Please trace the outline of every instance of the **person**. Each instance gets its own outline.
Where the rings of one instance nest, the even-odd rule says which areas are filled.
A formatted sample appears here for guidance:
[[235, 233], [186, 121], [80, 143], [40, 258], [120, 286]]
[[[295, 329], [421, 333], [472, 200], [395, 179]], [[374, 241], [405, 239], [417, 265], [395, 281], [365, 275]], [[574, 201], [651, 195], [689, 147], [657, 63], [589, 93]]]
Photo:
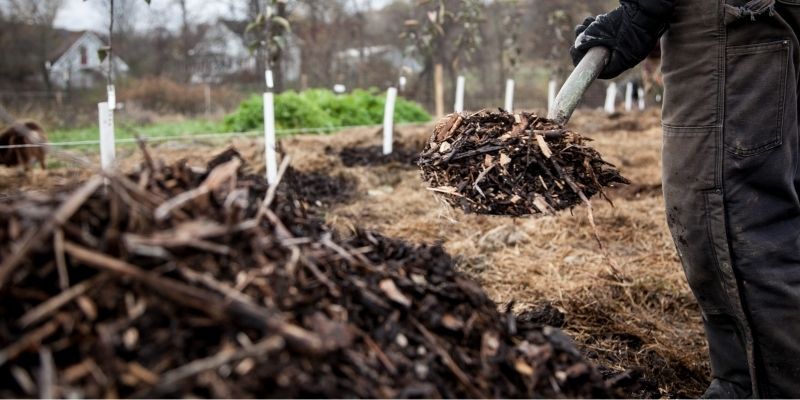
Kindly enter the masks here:
[[709, 345], [712, 379], [704, 398], [800, 397], [800, 194], [800, 158], [798, 152], [798, 74], [800, 70], [800, 0], [622, 0], [618, 9], [586, 21], [577, 28], [577, 38], [571, 52], [576, 64], [594, 45], [611, 48], [611, 57], [600, 78], [612, 78], [637, 64], [661, 41], [665, 90], [663, 109], [663, 181], [667, 220], [689, 284], [699, 304]]

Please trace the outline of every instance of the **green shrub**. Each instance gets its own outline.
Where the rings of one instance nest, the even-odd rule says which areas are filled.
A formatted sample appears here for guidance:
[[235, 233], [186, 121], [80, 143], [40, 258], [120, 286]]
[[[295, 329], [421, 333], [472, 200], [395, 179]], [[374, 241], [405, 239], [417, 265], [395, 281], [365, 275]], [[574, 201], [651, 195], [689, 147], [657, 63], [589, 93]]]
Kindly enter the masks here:
[[[385, 101], [385, 95], [373, 90], [356, 90], [349, 94], [339, 95], [324, 89], [313, 89], [298, 93], [293, 91], [285, 92], [275, 97], [275, 108], [276, 128], [281, 129], [318, 128], [333, 128], [363, 125], [374, 125], [382, 123]], [[224, 125], [225, 130], [241, 132], [263, 128], [263, 96], [253, 96], [241, 104], [237, 111], [225, 118]], [[418, 104], [398, 97], [395, 109], [395, 123], [431, 121], [430, 115]]]

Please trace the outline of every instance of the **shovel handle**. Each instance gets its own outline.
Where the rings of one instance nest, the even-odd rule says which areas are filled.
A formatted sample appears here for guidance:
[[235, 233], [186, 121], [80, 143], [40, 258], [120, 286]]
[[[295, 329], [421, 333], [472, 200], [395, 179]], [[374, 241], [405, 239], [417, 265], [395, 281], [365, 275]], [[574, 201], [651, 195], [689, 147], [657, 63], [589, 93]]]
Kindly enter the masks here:
[[598, 46], [590, 49], [568, 78], [559, 92], [556, 97], [553, 105], [548, 114], [548, 118], [563, 126], [567, 123], [586, 91], [603, 70], [610, 59], [611, 52], [607, 47]]

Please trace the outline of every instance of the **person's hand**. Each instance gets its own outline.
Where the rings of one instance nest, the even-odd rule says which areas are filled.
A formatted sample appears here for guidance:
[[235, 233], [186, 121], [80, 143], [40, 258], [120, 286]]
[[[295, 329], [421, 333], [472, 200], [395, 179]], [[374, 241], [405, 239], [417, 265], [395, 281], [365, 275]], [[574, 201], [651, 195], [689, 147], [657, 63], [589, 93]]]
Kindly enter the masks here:
[[611, 56], [609, 62], [598, 78], [605, 79], [610, 79], [633, 67], [646, 58], [656, 45], [659, 39], [668, 27], [668, 23], [674, 7], [674, 0], [621, 0], [621, 6], [606, 14], [588, 18], [580, 25], [576, 27], [576, 40], [574, 45], [570, 50], [574, 65], [578, 64], [592, 47], [603, 46], [611, 49]]

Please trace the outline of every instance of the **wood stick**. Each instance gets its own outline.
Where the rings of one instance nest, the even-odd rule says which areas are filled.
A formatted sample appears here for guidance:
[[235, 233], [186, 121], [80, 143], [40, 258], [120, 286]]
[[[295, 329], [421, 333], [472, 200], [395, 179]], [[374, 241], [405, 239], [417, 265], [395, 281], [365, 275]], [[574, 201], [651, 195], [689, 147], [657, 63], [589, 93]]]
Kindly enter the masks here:
[[87, 265], [120, 274], [136, 280], [154, 289], [159, 294], [183, 306], [197, 310], [218, 321], [231, 321], [263, 331], [276, 331], [285, 337], [289, 343], [294, 345], [303, 350], [315, 353], [324, 352], [322, 339], [313, 333], [286, 321], [275, 313], [254, 304], [243, 303], [234, 299], [220, 301], [219, 296], [211, 292], [190, 286], [175, 280], [139, 268], [125, 262], [77, 245], [70, 242], [65, 242], [65, 249], [73, 257]]
[[279, 168], [276, 180], [274, 184], [270, 185], [257, 215], [256, 220], [260, 221], [264, 214], [264, 210], [268, 210], [274, 199], [277, 193], [277, 189], [290, 163], [291, 157], [285, 155]]
[[236, 179], [236, 173], [242, 162], [238, 158], [234, 158], [229, 161], [214, 168], [208, 175], [204, 181], [200, 186], [182, 193], [162, 204], [155, 210], [154, 215], [157, 220], [161, 221], [167, 218], [173, 210], [181, 207], [190, 201], [209, 193], [231, 179]]
[[67, 304], [76, 299], [85, 293], [90, 289], [96, 287], [109, 277], [107, 274], [100, 274], [91, 279], [79, 283], [71, 287], [52, 298], [25, 313], [18, 321], [17, 325], [22, 328], [26, 328], [41, 321], [45, 318], [51, 315]]
[[436, 352], [442, 360], [442, 361], [451, 371], [465, 388], [471, 397], [478, 398], [486, 397], [473, 385], [471, 380], [457, 364], [439, 342], [436, 336], [434, 335], [417, 320], [412, 318], [412, 322], [427, 341], [431, 344], [432, 350]]
[[21, 338], [19, 340], [0, 350], [0, 367], [4, 365], [9, 361], [14, 359], [27, 350], [37, 345], [43, 340], [57, 331], [61, 324], [61, 322], [57, 320], [51, 320], [46, 324], [26, 334]]
[[203, 372], [216, 369], [224, 365], [252, 357], [262, 357], [269, 354], [284, 348], [285, 344], [284, 340], [279, 336], [270, 336], [250, 346], [234, 351], [223, 351], [209, 357], [195, 360], [189, 363], [164, 373], [157, 385], [153, 388], [151, 392], [141, 395], [135, 395], [134, 398], [142, 398], [164, 393], [170, 390], [172, 386], [181, 381], [199, 374]]
[[21, 246], [7, 259], [0, 265], [0, 288], [4, 287], [7, 280], [10, 275], [27, 257], [31, 251], [42, 243], [47, 236], [51, 235], [55, 228], [64, 224], [89, 198], [103, 183], [103, 177], [99, 175], [95, 175], [78, 189], [53, 213], [53, 217], [45, 221], [44, 225], [37, 231], [32, 231], [24, 238]]
[[62, 290], [66, 290], [69, 286], [69, 280], [63, 246], [64, 240], [64, 234], [62, 229], [56, 229], [54, 236], [54, 250], [57, 269], [59, 280], [59, 285]]
[[43, 399], [51, 399], [56, 397], [56, 386], [57, 380], [55, 372], [55, 364], [52, 353], [46, 346], [39, 349], [40, 368], [38, 376], [39, 390], [39, 397]]
[[471, 157], [477, 155], [495, 151], [500, 150], [505, 148], [505, 146], [495, 145], [488, 145], [490, 146], [485, 146], [481, 148], [469, 151], [462, 153], [457, 156], [453, 157], [452, 160], [457, 160]]

